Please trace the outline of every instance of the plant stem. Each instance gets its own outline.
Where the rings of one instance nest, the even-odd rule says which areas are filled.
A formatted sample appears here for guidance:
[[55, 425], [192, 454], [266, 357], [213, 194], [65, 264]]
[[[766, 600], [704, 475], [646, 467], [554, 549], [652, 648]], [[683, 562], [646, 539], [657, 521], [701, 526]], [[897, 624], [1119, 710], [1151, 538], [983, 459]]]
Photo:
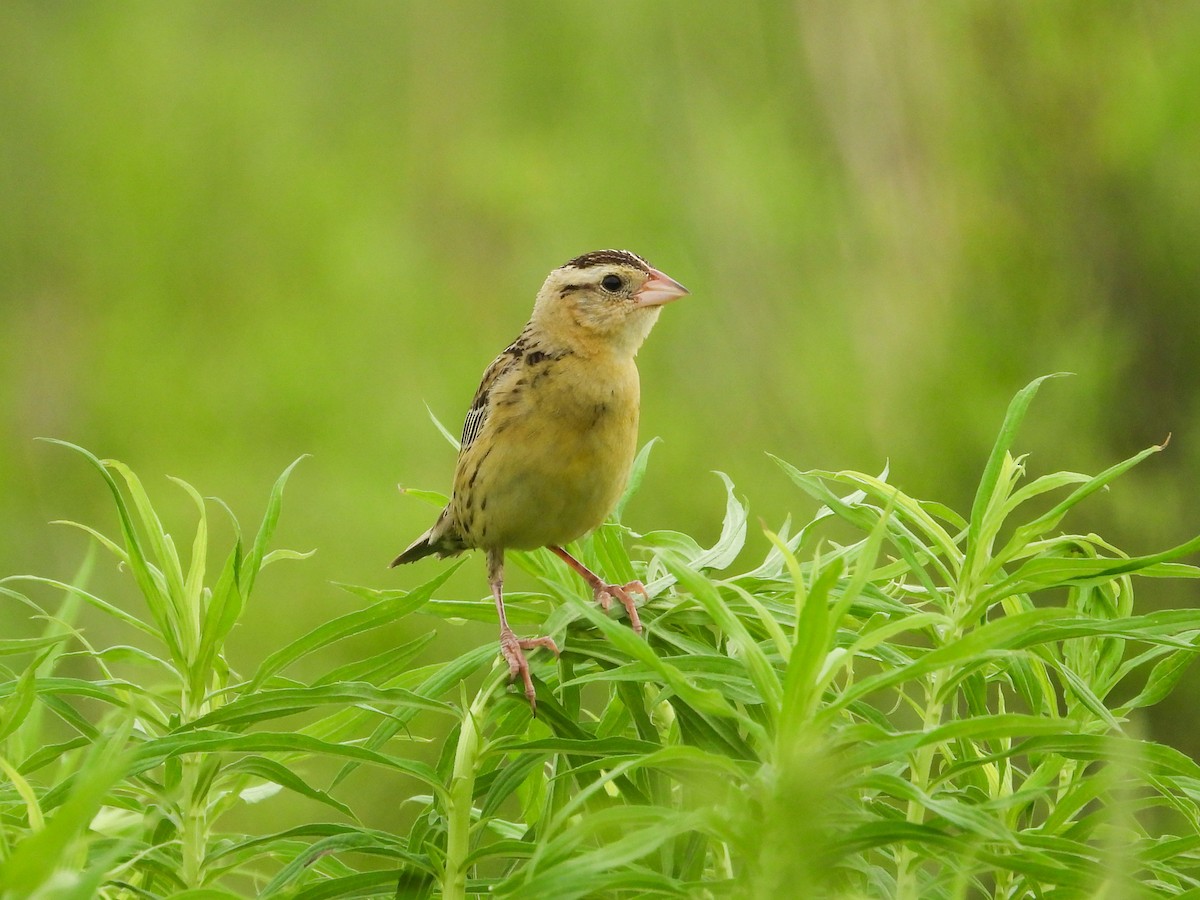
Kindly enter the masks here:
[[[181, 771], [181, 819], [180, 823], [181, 857], [180, 875], [186, 888], [201, 888], [203, 881], [203, 872], [208, 836], [208, 806], [206, 797], [197, 797], [204, 760], [203, 754], [184, 754], [180, 759]], [[189, 690], [185, 687], [183, 703], [185, 721], [191, 721], [206, 713], [208, 704], [202, 702], [194, 703]]]
[[481, 686], [470, 706], [465, 710], [456, 747], [454, 766], [448, 791], [446, 864], [442, 882], [442, 895], [445, 900], [462, 900], [466, 897], [467, 859], [470, 848], [474, 786], [481, 739], [480, 722], [492, 695], [501, 684], [507, 671], [498, 664]]
[[[920, 894], [915, 871], [911, 868], [917, 857], [916, 852], [902, 844], [897, 854], [897, 900], [919, 900]], [[934, 670], [929, 677], [926, 706], [923, 717], [923, 731], [929, 732], [941, 724], [943, 708], [937, 697], [940, 683], [939, 672]], [[911, 772], [911, 783], [922, 792], [927, 792], [930, 772], [937, 749], [936, 745], [930, 744], [919, 749], [916, 753]], [[925, 814], [925, 805], [916, 799], [908, 802], [906, 819], [909, 823], [920, 824]]]
[[202, 870], [205, 852], [205, 835], [207, 826], [205, 812], [202, 804], [197, 804], [196, 792], [202, 760], [195, 754], [188, 754], [180, 761], [183, 772], [181, 787], [183, 793], [181, 831], [181, 877], [186, 888], [198, 888], [202, 886]]

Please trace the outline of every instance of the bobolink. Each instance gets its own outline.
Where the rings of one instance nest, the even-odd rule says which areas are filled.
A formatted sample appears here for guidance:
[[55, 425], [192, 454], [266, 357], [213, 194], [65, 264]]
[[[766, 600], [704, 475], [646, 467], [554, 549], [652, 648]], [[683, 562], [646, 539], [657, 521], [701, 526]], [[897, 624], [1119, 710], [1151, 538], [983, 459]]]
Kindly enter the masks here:
[[433, 525], [392, 562], [393, 567], [429, 555], [452, 556], [475, 547], [486, 551], [489, 582], [500, 621], [500, 649], [510, 668], [510, 681], [520, 674], [530, 706], [535, 710], [535, 693], [523, 650], [541, 646], [558, 653], [551, 637], [517, 639], [507, 624], [502, 593], [504, 550], [548, 547], [584, 578], [605, 610], [615, 597], [627, 611], [633, 629], [643, 630], [631, 592], [646, 594], [643, 584], [609, 585], [562, 548], [600, 525], [623, 493], [635, 453], [639, 407], [639, 379], [634, 357], [660, 314], [661, 306], [688, 293], [684, 287], [628, 250], [603, 250], [584, 254], [553, 270], [539, 290], [530, 320], [518, 337], [487, 367], [464, 423], [451, 500]]

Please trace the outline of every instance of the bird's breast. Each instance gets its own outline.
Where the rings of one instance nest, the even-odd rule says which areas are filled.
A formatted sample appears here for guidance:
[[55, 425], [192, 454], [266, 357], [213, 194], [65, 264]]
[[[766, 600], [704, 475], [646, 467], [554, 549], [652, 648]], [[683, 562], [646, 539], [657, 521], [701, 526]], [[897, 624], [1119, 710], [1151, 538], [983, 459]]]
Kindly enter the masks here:
[[601, 524], [623, 492], [636, 448], [639, 399], [637, 372], [632, 366], [601, 369], [562, 359], [530, 367], [496, 398], [483, 432], [461, 460], [454, 490], [472, 543], [478, 546], [528, 548], [568, 543]]

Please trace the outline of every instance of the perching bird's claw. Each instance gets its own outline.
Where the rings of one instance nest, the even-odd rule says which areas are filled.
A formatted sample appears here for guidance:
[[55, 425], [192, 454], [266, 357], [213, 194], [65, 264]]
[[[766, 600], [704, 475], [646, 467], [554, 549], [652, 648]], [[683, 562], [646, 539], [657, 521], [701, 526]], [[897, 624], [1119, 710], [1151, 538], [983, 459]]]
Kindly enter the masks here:
[[643, 583], [635, 580], [623, 585], [608, 584], [560, 546], [550, 546], [549, 549], [563, 560], [582, 577], [587, 584], [592, 587], [595, 599], [606, 613], [610, 608], [612, 599], [616, 598], [626, 610], [632, 627], [639, 636], [644, 630], [634, 601], [630, 595], [631, 591], [639, 592], [647, 601], [650, 597]]
[[501, 652], [509, 667], [509, 682], [513, 683], [519, 674], [522, 678], [525, 694], [530, 705], [532, 713], [536, 718], [536, 693], [532, 682], [528, 663], [523, 651], [543, 647], [550, 650], [557, 658], [559, 651], [551, 637], [542, 637], [519, 639], [508, 627], [501, 629], [500, 642]]
[[624, 585], [600, 584], [595, 587], [595, 598], [605, 612], [609, 611], [614, 596], [620, 602], [627, 612], [631, 626], [636, 634], [642, 634], [643, 628], [637, 609], [636, 604], [629, 592], [640, 592], [645, 600], [649, 600], [649, 595], [643, 583], [635, 580]]

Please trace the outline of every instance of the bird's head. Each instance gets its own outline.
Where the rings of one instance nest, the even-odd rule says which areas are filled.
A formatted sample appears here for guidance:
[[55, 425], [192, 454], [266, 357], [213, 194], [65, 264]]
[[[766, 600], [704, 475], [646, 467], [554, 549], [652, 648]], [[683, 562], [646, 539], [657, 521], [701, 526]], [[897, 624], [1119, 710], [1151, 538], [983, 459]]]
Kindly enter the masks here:
[[662, 305], [687, 294], [687, 289], [631, 252], [623, 250], [602, 250], [584, 254], [551, 271], [539, 292], [532, 318], [543, 332], [568, 345], [602, 345], [630, 355], [635, 354], [656, 321]]

